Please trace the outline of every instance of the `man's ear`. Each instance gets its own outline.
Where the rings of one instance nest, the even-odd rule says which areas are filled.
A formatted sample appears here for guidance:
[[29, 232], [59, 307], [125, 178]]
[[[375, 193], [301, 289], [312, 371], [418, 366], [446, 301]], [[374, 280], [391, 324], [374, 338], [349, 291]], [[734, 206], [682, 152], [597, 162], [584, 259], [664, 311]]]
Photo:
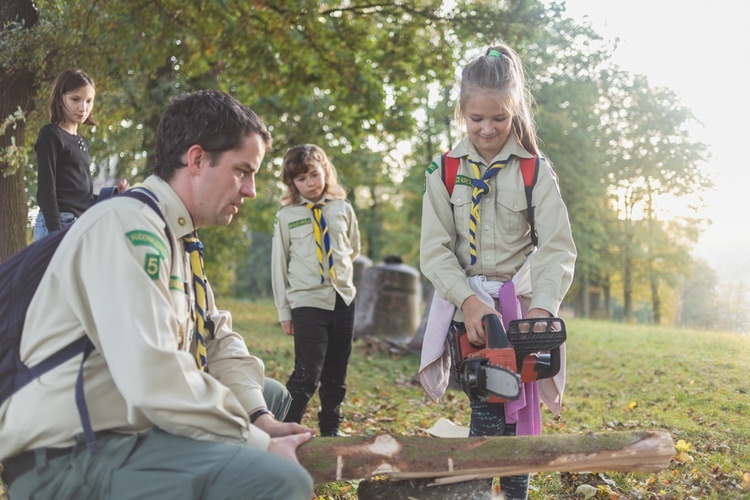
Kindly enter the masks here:
[[187, 167], [191, 174], [192, 175], [199, 175], [202, 167], [206, 167], [208, 160], [206, 151], [199, 145], [195, 144], [188, 149], [186, 153], [186, 159]]

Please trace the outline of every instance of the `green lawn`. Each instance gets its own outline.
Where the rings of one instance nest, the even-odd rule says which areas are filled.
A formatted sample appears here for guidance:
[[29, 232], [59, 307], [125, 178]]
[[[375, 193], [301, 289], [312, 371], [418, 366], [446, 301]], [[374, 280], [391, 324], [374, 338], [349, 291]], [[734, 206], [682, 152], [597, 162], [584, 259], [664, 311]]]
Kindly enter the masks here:
[[[605, 432], [611, 430], [664, 430], [670, 432], [679, 450], [668, 470], [655, 474], [598, 473], [594, 474], [545, 473], [532, 475], [530, 498], [584, 498], [583, 488], [576, 496], [577, 487], [585, 485], [596, 487], [596, 498], [704, 499], [750, 498], [750, 337], [734, 334], [579, 320], [568, 320], [568, 381], [561, 418], [554, 420], [549, 412], [543, 413], [545, 433]], [[469, 416], [467, 398], [459, 391], [450, 391], [439, 404], [433, 404], [414, 380], [419, 362], [417, 355], [394, 353], [381, 343], [357, 339], [350, 366], [348, 397], [344, 406], [346, 420], [344, 430], [356, 436], [386, 432], [405, 435], [420, 435], [441, 416], [467, 425]], [[267, 372], [285, 383], [293, 365], [293, 343], [278, 327], [272, 304], [225, 301], [221, 305], [235, 312], [235, 329], [246, 333], [250, 349], [265, 359]], [[356, 484], [339, 483], [318, 486], [319, 498], [356, 498]], [[313, 408], [303, 423], [315, 427]]]
[[[562, 416], [555, 421], [548, 412], [543, 413], [545, 433], [606, 432], [610, 430], [664, 430], [670, 432], [679, 449], [668, 469], [656, 474], [599, 473], [595, 474], [542, 473], [532, 475], [530, 498], [687, 499], [750, 498], [750, 399], [748, 377], [750, 370], [750, 337], [733, 334], [578, 320], [568, 320], [568, 379]], [[353, 435], [370, 435], [388, 432], [399, 435], [421, 435], [441, 416], [466, 425], [470, 416], [466, 397], [459, 391], [450, 390], [439, 404], [432, 403], [414, 379], [419, 363], [418, 355], [395, 352], [385, 344], [364, 339], [355, 341], [349, 374], [349, 392], [343, 408], [346, 420], [342, 430]], [[251, 351], [265, 360], [267, 374], [285, 382], [293, 366], [293, 340], [282, 333], [271, 302], [253, 303], [236, 300], [222, 300], [219, 306], [234, 311], [234, 329], [244, 333]], [[357, 483], [333, 483], [316, 487], [319, 499], [355, 499]], [[313, 416], [318, 403], [315, 397], [303, 425], [318, 426]]]

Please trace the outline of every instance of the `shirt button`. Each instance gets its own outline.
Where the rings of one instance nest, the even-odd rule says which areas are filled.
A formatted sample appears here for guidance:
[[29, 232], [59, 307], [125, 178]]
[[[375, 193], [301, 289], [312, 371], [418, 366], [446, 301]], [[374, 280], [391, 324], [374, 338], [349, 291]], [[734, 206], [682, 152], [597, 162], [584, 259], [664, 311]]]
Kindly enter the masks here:
[[513, 207], [515, 209], [517, 209], [518, 208], [518, 204], [514, 204]]
[[490, 229], [489, 225], [485, 225], [484, 228], [485, 230], [489, 230]]
[[489, 261], [490, 260], [490, 256], [485, 256], [485, 261]]
[[461, 198], [457, 198], [456, 201], [458, 203], [459, 203], [463, 200]]
[[489, 198], [485, 198], [485, 201], [486, 203], [490, 203], [491, 200]]

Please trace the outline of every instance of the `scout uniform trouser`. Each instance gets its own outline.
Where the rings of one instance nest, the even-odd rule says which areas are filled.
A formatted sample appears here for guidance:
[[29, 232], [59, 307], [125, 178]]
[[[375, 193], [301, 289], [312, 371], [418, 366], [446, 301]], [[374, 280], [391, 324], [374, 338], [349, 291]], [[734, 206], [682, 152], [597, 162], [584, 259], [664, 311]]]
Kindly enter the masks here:
[[89, 454], [83, 435], [76, 436], [76, 444], [67, 455], [46, 459], [44, 449], [36, 450], [37, 459], [34, 468], [14, 480], [9, 490], [11, 500], [30, 498], [64, 500], [95, 499], [236, 499], [249, 498], [309, 500], [312, 496], [313, 481], [301, 465], [269, 452], [238, 445], [196, 440], [153, 429], [141, 435], [126, 435], [106, 432], [97, 434], [99, 450], [96, 454]]
[[[233, 444], [196, 440], [154, 429], [140, 435], [129, 435], [106, 432], [96, 433], [96, 440], [99, 450], [93, 455], [88, 452], [83, 434], [78, 434], [74, 447], [63, 450], [41, 448], [24, 453], [31, 462], [30, 469], [14, 477], [9, 489], [10, 500], [34, 498], [39, 499], [149, 499], [235, 499], [250, 498], [307, 500], [312, 497], [313, 485], [312, 479], [302, 466], [270, 452]], [[289, 396], [275, 393], [284, 386], [267, 378], [265, 395], [270, 409], [282, 418], [289, 404]]]

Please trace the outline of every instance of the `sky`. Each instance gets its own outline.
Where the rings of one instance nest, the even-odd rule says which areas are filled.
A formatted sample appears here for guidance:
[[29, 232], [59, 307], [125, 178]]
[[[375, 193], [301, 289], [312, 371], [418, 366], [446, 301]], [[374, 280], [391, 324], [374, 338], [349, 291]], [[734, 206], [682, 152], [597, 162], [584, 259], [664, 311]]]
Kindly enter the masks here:
[[620, 39], [612, 58], [614, 62], [631, 73], [645, 75], [652, 86], [668, 87], [673, 90], [703, 125], [695, 130], [694, 136], [709, 146], [711, 158], [705, 169], [717, 187], [703, 196], [706, 205], [698, 214], [711, 220], [694, 250], [694, 255], [708, 261], [723, 281], [741, 280], [750, 285], [750, 226], [746, 215], [750, 198], [750, 174], [746, 149], [750, 144], [750, 32], [747, 26], [750, 15], [750, 0], [565, 0], [566, 15], [580, 21], [587, 20], [604, 39]]

